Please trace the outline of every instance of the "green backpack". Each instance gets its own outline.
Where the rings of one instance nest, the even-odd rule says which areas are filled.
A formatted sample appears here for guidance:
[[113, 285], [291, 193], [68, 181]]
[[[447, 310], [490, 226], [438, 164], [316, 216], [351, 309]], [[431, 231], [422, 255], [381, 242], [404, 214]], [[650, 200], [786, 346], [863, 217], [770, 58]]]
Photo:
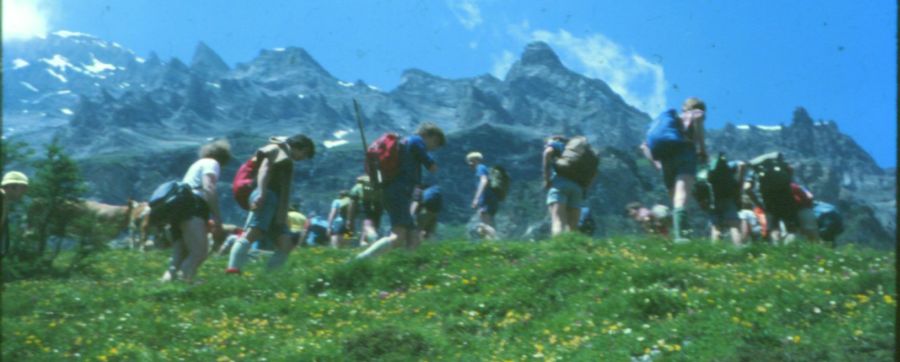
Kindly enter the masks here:
[[489, 186], [494, 194], [498, 197], [498, 200], [503, 201], [505, 198], [508, 192], [510, 182], [510, 178], [505, 169], [501, 166], [492, 166], [489, 171]]

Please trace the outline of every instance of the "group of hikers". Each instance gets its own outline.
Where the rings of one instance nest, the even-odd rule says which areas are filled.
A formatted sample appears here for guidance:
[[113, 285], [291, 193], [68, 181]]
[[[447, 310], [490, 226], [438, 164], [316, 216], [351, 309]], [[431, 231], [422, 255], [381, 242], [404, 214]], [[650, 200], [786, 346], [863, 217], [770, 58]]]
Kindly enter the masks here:
[[[357, 177], [351, 189], [337, 193], [326, 218], [311, 214], [309, 219], [288, 202], [293, 194], [294, 163], [314, 158], [317, 146], [308, 136], [272, 137], [240, 167], [232, 184], [235, 201], [249, 213], [243, 228], [224, 224], [217, 189], [221, 168], [233, 159], [228, 141], [220, 139], [201, 146], [198, 159], [190, 165], [182, 179], [161, 184], [149, 199], [149, 216], [154, 224], [169, 225], [173, 235], [172, 257], [161, 280], [194, 282], [198, 269], [210, 254], [210, 239], [218, 241], [213, 249], [229, 256], [226, 274], [239, 274], [255, 248], [272, 250], [266, 268], [273, 269], [283, 265], [296, 245], [329, 245], [336, 248], [352, 243], [365, 248], [356, 258], [367, 258], [395, 248], [413, 249], [434, 235], [442, 200], [440, 186], [422, 184], [422, 168], [433, 173], [439, 168], [430, 152], [445, 146], [445, 134], [436, 124], [423, 122], [413, 134], [403, 137], [387, 132], [366, 148], [365, 174]], [[723, 154], [709, 158], [704, 139], [705, 103], [697, 98], [687, 98], [680, 112], [671, 109], [655, 119], [641, 148], [652, 164], [662, 172], [664, 183], [671, 197], [671, 208], [660, 204], [648, 209], [635, 202], [627, 206], [628, 215], [650, 232], [669, 236], [676, 244], [690, 241], [686, 204], [691, 197], [708, 213], [712, 239], [728, 234], [736, 246], [761, 236], [777, 242], [784, 238], [784, 232], [799, 233], [811, 241], [820, 239], [811, 194], [792, 181], [792, 170], [780, 154], [764, 155], [747, 163], [727, 160]], [[594, 225], [584, 202], [597, 174], [599, 158], [585, 137], [550, 136], [543, 147], [541, 171], [552, 235], [574, 231], [593, 232]], [[477, 235], [488, 240], [497, 238], [495, 217], [509, 189], [509, 177], [501, 166], [488, 167], [483, 154], [474, 150], [464, 157], [475, 176], [471, 206]], [[4, 247], [8, 246], [7, 208], [24, 194], [29, 180], [23, 173], [12, 171], [3, 177]], [[379, 238], [382, 216], [386, 211], [390, 224], [389, 232]]]

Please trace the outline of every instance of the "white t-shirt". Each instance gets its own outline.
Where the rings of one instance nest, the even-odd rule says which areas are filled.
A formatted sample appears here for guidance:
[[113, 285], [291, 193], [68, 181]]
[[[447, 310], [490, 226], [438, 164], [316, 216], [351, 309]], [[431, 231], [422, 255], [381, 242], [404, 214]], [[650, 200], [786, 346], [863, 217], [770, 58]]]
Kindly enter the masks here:
[[220, 165], [214, 159], [208, 158], [204, 158], [198, 160], [192, 164], [181, 181], [190, 185], [194, 193], [201, 196], [203, 195], [203, 179], [205, 175], [212, 174], [218, 179], [220, 171]]

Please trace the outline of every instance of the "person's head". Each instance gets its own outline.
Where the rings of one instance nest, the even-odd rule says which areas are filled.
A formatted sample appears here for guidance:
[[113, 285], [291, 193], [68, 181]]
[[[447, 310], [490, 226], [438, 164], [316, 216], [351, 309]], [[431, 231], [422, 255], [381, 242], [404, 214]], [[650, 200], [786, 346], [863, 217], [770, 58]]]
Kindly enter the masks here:
[[434, 150], [443, 146], [444, 146], [446, 141], [444, 133], [436, 124], [429, 122], [424, 122], [417, 128], [416, 134], [422, 137], [425, 143], [427, 150]]
[[297, 161], [314, 158], [316, 152], [315, 145], [310, 138], [302, 134], [298, 134], [288, 138], [285, 142], [291, 149], [290, 156], [292, 160]]
[[706, 107], [705, 102], [700, 99], [696, 97], [690, 97], [685, 100], [682, 105], [682, 112], [685, 114], [690, 114], [694, 118], [705, 118]]
[[221, 165], [225, 165], [232, 159], [231, 148], [230, 144], [227, 139], [219, 139], [200, 147], [198, 154], [200, 158], [211, 158], [217, 161]]
[[356, 180], [357, 183], [365, 185], [370, 183], [370, 177], [367, 175], [360, 175], [362, 176], [358, 176]]
[[475, 151], [468, 153], [466, 156], [466, 163], [472, 168], [474, 168], [483, 161], [483, 156], [480, 152]]
[[28, 177], [23, 173], [16, 171], [10, 171], [5, 174], [2, 180], [2, 187], [10, 201], [18, 201], [27, 191], [29, 183]]

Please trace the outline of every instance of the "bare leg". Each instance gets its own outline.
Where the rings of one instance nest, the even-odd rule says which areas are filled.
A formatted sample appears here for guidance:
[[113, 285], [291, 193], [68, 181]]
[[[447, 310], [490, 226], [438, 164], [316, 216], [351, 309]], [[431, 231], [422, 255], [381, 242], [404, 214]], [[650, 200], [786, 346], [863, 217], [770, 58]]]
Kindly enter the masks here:
[[581, 209], [577, 207], [566, 207], [566, 217], [568, 228], [566, 231], [570, 231], [569, 232], [578, 230], [578, 222], [580, 219], [580, 215]]
[[208, 251], [208, 241], [206, 235], [206, 223], [200, 218], [195, 217], [181, 223], [182, 238], [187, 248], [188, 254], [182, 264], [181, 269], [184, 274], [185, 281], [189, 283], [193, 281], [199, 267], [206, 258]]
[[549, 211], [551, 218], [551, 235], [554, 236], [558, 235], [564, 231], [564, 228], [567, 223], [566, 216], [564, 212], [562, 212], [564, 206], [562, 206], [558, 203], [553, 203], [548, 206]]

